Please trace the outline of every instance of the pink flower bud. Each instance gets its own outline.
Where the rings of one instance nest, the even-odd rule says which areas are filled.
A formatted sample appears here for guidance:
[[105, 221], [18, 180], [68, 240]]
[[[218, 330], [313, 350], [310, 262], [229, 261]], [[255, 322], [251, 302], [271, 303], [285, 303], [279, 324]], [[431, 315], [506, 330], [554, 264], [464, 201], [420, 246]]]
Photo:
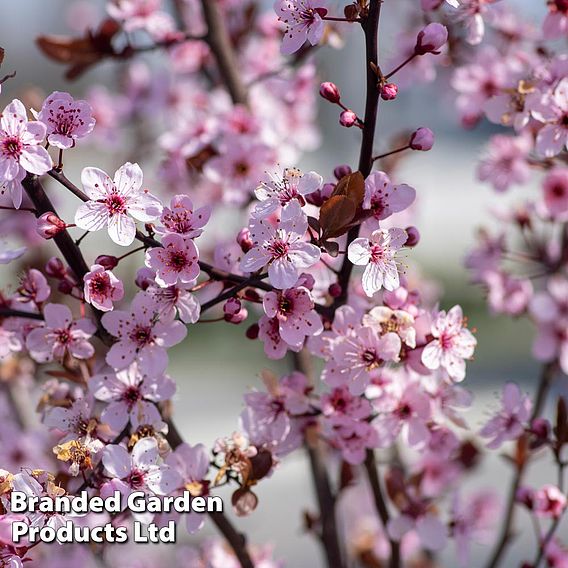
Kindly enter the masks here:
[[531, 488], [522, 486], [518, 488], [515, 497], [515, 501], [524, 505], [529, 509], [533, 509], [534, 492]]
[[52, 257], [46, 264], [45, 269], [45, 273], [52, 278], [61, 279], [65, 278], [66, 274], [66, 270], [65, 266], [61, 260], [56, 257]]
[[253, 242], [251, 238], [250, 230], [247, 228], [243, 228], [238, 234], [236, 240], [245, 255], [253, 246]]
[[36, 229], [38, 234], [45, 239], [51, 239], [61, 232], [66, 229], [66, 224], [52, 212], [46, 212], [37, 219], [37, 224]]
[[390, 100], [394, 100], [397, 96], [398, 92], [398, 86], [393, 83], [386, 83], [382, 88], [380, 92], [381, 98], [386, 101]]
[[308, 273], [301, 273], [295, 286], [297, 287], [302, 286], [306, 288], [311, 291], [312, 291], [316, 283], [314, 276]]
[[311, 204], [319, 207], [330, 197], [332, 193], [335, 188], [335, 184], [331, 183], [326, 183], [321, 189], [311, 193], [305, 196], [307, 202]]
[[337, 104], [340, 100], [340, 92], [338, 88], [334, 83], [330, 82], [321, 83], [319, 92], [321, 97], [332, 103]]
[[94, 264], [98, 264], [102, 266], [107, 270], [111, 270], [115, 268], [119, 263], [119, 259], [112, 255], [99, 255], [95, 260]]
[[413, 226], [406, 227], [406, 232], [408, 236], [405, 246], [410, 247], [415, 247], [419, 243], [420, 239], [420, 234], [417, 228]]
[[69, 280], [65, 279], [64, 279], [59, 282], [58, 287], [59, 292], [63, 293], [64, 294], [70, 294], [72, 291], [74, 286], [73, 285]]
[[410, 148], [414, 150], [424, 151], [428, 151], [433, 147], [434, 141], [434, 134], [430, 129], [425, 127], [421, 127], [416, 130], [411, 136], [409, 144]]
[[341, 296], [342, 292], [342, 288], [339, 283], [334, 283], [329, 286], [328, 291], [331, 297], [333, 298], [337, 298]]
[[448, 31], [446, 27], [439, 23], [435, 22], [427, 25], [418, 33], [415, 49], [415, 53], [418, 55], [423, 55], [427, 53], [439, 54], [439, 49], [447, 42], [448, 36]]
[[344, 164], [337, 166], [334, 170], [334, 175], [338, 181], [342, 179], [344, 177], [352, 173], [352, 168], [348, 165]]
[[339, 123], [343, 126], [349, 128], [355, 125], [357, 121], [357, 115], [353, 111], [349, 110], [345, 110], [340, 114]]
[[143, 267], [138, 270], [136, 275], [135, 282], [136, 286], [140, 288], [141, 290], [145, 290], [154, 282], [153, 279], [155, 275], [153, 271], [147, 267]]
[[224, 317], [225, 321], [235, 324], [239, 324], [243, 322], [248, 316], [248, 311], [242, 307], [241, 301], [235, 298], [231, 298], [223, 305]]
[[250, 326], [246, 331], [246, 337], [249, 339], [254, 340], [258, 338], [259, 332], [259, 325], [256, 323]]

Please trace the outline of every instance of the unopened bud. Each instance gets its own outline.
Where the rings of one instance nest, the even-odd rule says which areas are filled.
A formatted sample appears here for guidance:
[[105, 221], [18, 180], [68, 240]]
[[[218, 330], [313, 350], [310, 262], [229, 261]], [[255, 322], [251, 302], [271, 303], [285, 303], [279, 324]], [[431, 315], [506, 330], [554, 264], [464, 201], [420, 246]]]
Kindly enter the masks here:
[[45, 273], [49, 276], [53, 278], [60, 279], [65, 278], [66, 274], [66, 270], [65, 266], [61, 260], [56, 257], [52, 257], [47, 261], [45, 268]]
[[405, 246], [410, 247], [415, 247], [419, 243], [420, 239], [420, 234], [417, 228], [413, 226], [406, 227], [406, 232], [408, 236], [406, 241]]
[[335, 184], [331, 183], [325, 183], [321, 189], [311, 193], [305, 196], [307, 202], [318, 207], [322, 205], [330, 197], [332, 193], [335, 188]]
[[334, 175], [338, 181], [342, 179], [344, 177], [351, 174], [352, 170], [350, 166], [345, 164], [337, 166], [334, 170]]
[[248, 316], [248, 311], [242, 307], [241, 301], [235, 298], [231, 298], [223, 305], [224, 317], [225, 321], [235, 324], [239, 324], [243, 322]]
[[60, 281], [58, 285], [58, 289], [61, 293], [66, 294], [71, 294], [72, 291], [74, 286], [73, 285], [68, 279], [64, 279]]
[[355, 125], [357, 121], [357, 115], [353, 111], [349, 110], [345, 110], [340, 114], [339, 123], [343, 126], [349, 128]]
[[387, 83], [383, 85], [380, 91], [381, 98], [386, 101], [390, 100], [394, 100], [397, 96], [398, 92], [398, 86], [393, 83]]
[[423, 55], [429, 53], [437, 54], [442, 46], [447, 42], [448, 36], [448, 31], [445, 26], [437, 22], [433, 22], [424, 27], [418, 34], [415, 49], [415, 53], [418, 55]]
[[99, 255], [95, 260], [94, 264], [98, 264], [102, 266], [107, 270], [111, 270], [115, 268], [119, 263], [119, 259], [112, 255]]
[[336, 298], [340, 297], [342, 293], [342, 289], [341, 285], [337, 283], [334, 283], [329, 286], [328, 291], [330, 295], [332, 298]]
[[52, 212], [47, 212], [40, 216], [37, 220], [36, 232], [45, 239], [51, 239], [66, 229], [66, 224], [56, 215]]
[[337, 104], [340, 100], [340, 92], [338, 88], [334, 83], [330, 82], [321, 83], [319, 92], [321, 97], [332, 103]]
[[253, 248], [253, 242], [251, 236], [250, 230], [247, 228], [243, 228], [238, 234], [236, 240], [240, 247], [242, 251], [246, 254], [249, 250]]
[[246, 331], [246, 337], [249, 339], [254, 340], [258, 338], [259, 332], [259, 325], [256, 323], [250, 326]]
[[414, 150], [423, 151], [428, 151], [433, 147], [434, 143], [434, 134], [430, 129], [425, 127], [421, 127], [416, 130], [411, 136], [409, 143], [410, 148]]

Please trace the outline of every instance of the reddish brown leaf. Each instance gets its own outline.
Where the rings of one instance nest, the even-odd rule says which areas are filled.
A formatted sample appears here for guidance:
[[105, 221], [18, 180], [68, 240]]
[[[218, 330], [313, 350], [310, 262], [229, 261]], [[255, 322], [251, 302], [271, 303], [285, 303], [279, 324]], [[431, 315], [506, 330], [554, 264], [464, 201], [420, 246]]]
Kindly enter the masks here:
[[345, 195], [336, 195], [331, 197], [324, 203], [320, 209], [320, 216], [319, 221], [322, 231], [321, 236], [322, 240], [339, 236], [345, 233], [349, 224], [354, 218], [356, 211], [356, 207], [353, 201]]
[[338, 183], [333, 191], [332, 196], [340, 195], [344, 195], [353, 201], [355, 208], [359, 208], [362, 204], [365, 192], [365, 182], [362, 173], [358, 171], [343, 177]]

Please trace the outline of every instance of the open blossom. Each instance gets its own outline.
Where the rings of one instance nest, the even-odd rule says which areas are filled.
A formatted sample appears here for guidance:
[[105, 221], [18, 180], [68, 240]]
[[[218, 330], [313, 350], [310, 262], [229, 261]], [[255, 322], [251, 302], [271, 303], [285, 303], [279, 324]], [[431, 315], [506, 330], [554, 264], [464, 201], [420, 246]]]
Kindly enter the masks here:
[[43, 123], [36, 121], [28, 121], [26, 110], [21, 101], [15, 99], [0, 113], [0, 184], [6, 184], [10, 191], [14, 207], [19, 208], [22, 200], [22, 189], [21, 182], [27, 172], [38, 175], [43, 175], [53, 167], [52, 161], [47, 150], [40, 145], [46, 134], [46, 128]]
[[362, 208], [371, 210], [374, 218], [379, 221], [386, 219], [395, 213], [400, 212], [408, 208], [414, 201], [416, 197], [416, 193], [415, 189], [405, 184], [393, 185], [386, 173], [378, 171], [370, 174], [365, 181], [365, 194]]
[[546, 39], [556, 39], [565, 38], [568, 34], [568, 3], [564, 0], [552, 0], [547, 3], [549, 11], [543, 23], [543, 34]]
[[149, 425], [158, 427], [163, 423], [156, 404], [162, 401], [170, 399], [175, 393], [175, 382], [167, 376], [159, 375], [146, 375], [142, 366], [133, 363], [128, 368], [118, 372], [111, 372], [99, 374], [92, 377], [89, 382], [89, 388], [96, 399], [108, 403], [101, 415], [101, 421], [109, 426], [116, 432], [121, 432], [129, 420], [134, 429], [142, 425]]
[[395, 340], [398, 340], [400, 345], [399, 350], [401, 349], [403, 343], [413, 349], [416, 345], [416, 337], [415, 320], [413, 315], [403, 310], [393, 310], [386, 306], [376, 306], [370, 310], [370, 312], [363, 317], [363, 325], [374, 329], [380, 335], [393, 334]]
[[391, 291], [399, 287], [399, 275], [396, 260], [397, 253], [407, 240], [408, 235], [403, 229], [394, 228], [390, 229], [379, 229], [373, 232], [369, 238], [357, 238], [348, 246], [348, 258], [354, 265], [362, 265], [366, 267], [362, 279], [363, 289], [369, 298], [382, 288]]
[[556, 486], [552, 485], [546, 485], [534, 492], [533, 499], [533, 509], [538, 516], [545, 517], [557, 518], [562, 515], [567, 505], [567, 499], [563, 492]]
[[390, 537], [397, 541], [401, 540], [403, 536], [410, 532], [415, 532], [423, 548], [432, 551], [438, 551], [444, 548], [447, 542], [447, 528], [437, 516], [433, 513], [420, 506], [421, 504], [412, 505], [408, 512], [404, 512], [400, 516], [390, 519], [388, 523], [387, 530]]
[[257, 217], [262, 218], [266, 217], [278, 210], [279, 206], [286, 207], [292, 200], [296, 199], [303, 205], [304, 203], [303, 196], [307, 195], [322, 188], [324, 178], [315, 172], [311, 171], [304, 174], [299, 170], [295, 168], [287, 168], [284, 172], [282, 177], [270, 176], [268, 180], [261, 183], [255, 190], [255, 196], [262, 202], [256, 205], [254, 213]]
[[113, 302], [121, 300], [124, 295], [124, 288], [122, 282], [109, 270], [98, 264], [93, 264], [89, 272], [84, 277], [84, 293], [85, 301], [101, 311], [109, 311], [113, 309]]
[[549, 215], [554, 219], [562, 221], [568, 220], [568, 168], [557, 168], [553, 169], [548, 173], [543, 182], [543, 201]]
[[88, 167], [83, 170], [81, 178], [84, 189], [90, 200], [79, 207], [75, 216], [75, 222], [79, 228], [89, 231], [97, 231], [106, 227], [110, 237], [115, 243], [124, 246], [128, 246], [134, 241], [136, 230], [134, 218], [143, 222], [150, 222], [160, 215], [162, 207], [160, 201], [146, 190], [142, 190], [143, 173], [138, 165], [127, 162], [116, 172], [113, 180], [103, 171], [94, 167]]
[[164, 207], [160, 218], [161, 225], [156, 226], [155, 230], [157, 234], [164, 235], [168, 233], [176, 233], [188, 238], [195, 238], [201, 235], [204, 227], [209, 220], [211, 213], [211, 206], [206, 206], [198, 209], [194, 209], [191, 199], [186, 195], [177, 195], [172, 198], [169, 207]]
[[171, 286], [163, 287], [153, 282], [145, 289], [146, 294], [150, 296], [154, 302], [155, 309], [158, 314], [160, 321], [164, 322], [174, 321], [177, 315], [182, 322], [187, 324], [191, 323], [195, 323], [199, 320], [201, 308], [200, 303], [191, 292], [194, 283], [184, 284], [178, 284]]
[[107, 6], [107, 10], [110, 16], [115, 19], [124, 23], [124, 29], [128, 32], [133, 32], [140, 29], [144, 29], [156, 40], [162, 39], [175, 30], [175, 24], [170, 15], [161, 10], [162, 0], [111, 0]]
[[199, 275], [200, 270], [198, 262], [199, 254], [196, 246], [193, 240], [176, 233], [169, 233], [162, 240], [162, 247], [157, 247], [149, 249], [146, 253], [145, 265], [156, 271], [155, 281], [161, 286], [165, 287], [174, 285], [178, 283], [188, 283], [194, 281]]
[[89, 359], [94, 353], [94, 348], [89, 340], [96, 330], [94, 323], [89, 319], [84, 318], [74, 321], [70, 309], [64, 304], [47, 304], [44, 309], [45, 326], [33, 329], [27, 336], [26, 344], [32, 358], [39, 362], [47, 362], [55, 358], [62, 360], [67, 353], [78, 359]]
[[136, 359], [145, 372], [151, 375], [156, 375], [164, 372], [168, 363], [168, 357], [166, 349], [182, 341], [188, 332], [185, 326], [181, 321], [162, 322], [155, 319], [155, 304], [151, 297], [143, 292], [139, 292], [133, 300], [130, 311], [114, 310], [103, 315], [102, 324], [118, 341], [113, 345], [107, 354], [106, 359], [107, 363], [116, 369], [122, 369], [128, 366]]
[[565, 117], [568, 116], [568, 78], [564, 78], [558, 84], [552, 93], [547, 93], [541, 96], [540, 100], [531, 105], [531, 111], [533, 118], [545, 124], [539, 131], [537, 136], [535, 149], [539, 155], [548, 158], [552, 158], [558, 154], [564, 149], [568, 149], [568, 124]]
[[515, 440], [523, 433], [525, 425], [528, 421], [530, 417], [531, 407], [531, 400], [527, 395], [523, 395], [518, 386], [514, 383], [507, 383], [503, 388], [501, 402], [502, 408], [494, 417], [490, 419], [480, 431], [481, 436], [491, 439], [486, 447], [494, 449], [500, 447], [504, 441]]
[[276, 228], [266, 219], [252, 219], [250, 228], [253, 247], [245, 255], [241, 261], [240, 266], [243, 271], [254, 272], [268, 265], [268, 273], [271, 284], [278, 289], [293, 288], [298, 278], [299, 269], [308, 268], [319, 261], [321, 252], [319, 248], [303, 240], [308, 227], [307, 218], [301, 210], [300, 204], [296, 201], [290, 204], [282, 213], [282, 217]]
[[286, 55], [291, 54], [299, 50], [306, 41], [309, 41], [311, 45], [317, 45], [321, 39], [323, 34], [325, 25], [323, 19], [327, 13], [327, 0], [277, 0], [274, 4], [274, 8], [280, 20], [284, 23], [286, 27], [283, 40], [281, 47], [281, 52]]
[[440, 367], [444, 368], [450, 377], [457, 382], [465, 379], [465, 360], [472, 357], [477, 342], [471, 331], [464, 327], [463, 313], [460, 306], [455, 306], [447, 312], [441, 310], [434, 319], [430, 330], [433, 338], [425, 347], [422, 354], [422, 363], [428, 368], [434, 370]]
[[92, 132], [95, 122], [90, 104], [83, 100], [74, 100], [69, 93], [56, 91], [46, 98], [37, 117], [39, 121], [45, 124], [47, 129], [47, 140], [51, 145], [63, 150], [71, 148], [75, 145], [77, 139], [83, 138]]

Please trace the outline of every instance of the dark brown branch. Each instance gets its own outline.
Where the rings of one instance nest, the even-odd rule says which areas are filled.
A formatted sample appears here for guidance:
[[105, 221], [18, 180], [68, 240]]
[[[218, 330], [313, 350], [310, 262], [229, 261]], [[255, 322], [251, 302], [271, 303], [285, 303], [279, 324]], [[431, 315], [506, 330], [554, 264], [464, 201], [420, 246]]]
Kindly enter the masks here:
[[0, 318], [17, 317], [38, 320], [42, 321], [44, 318], [42, 314], [20, 310], [8, 308], [0, 308]]
[[246, 105], [248, 97], [246, 88], [241, 79], [239, 72], [239, 67], [233, 50], [228, 32], [220, 13], [217, 0], [201, 0], [201, 4], [205, 21], [208, 29], [205, 40], [211, 49], [217, 63], [221, 77], [234, 103]]

